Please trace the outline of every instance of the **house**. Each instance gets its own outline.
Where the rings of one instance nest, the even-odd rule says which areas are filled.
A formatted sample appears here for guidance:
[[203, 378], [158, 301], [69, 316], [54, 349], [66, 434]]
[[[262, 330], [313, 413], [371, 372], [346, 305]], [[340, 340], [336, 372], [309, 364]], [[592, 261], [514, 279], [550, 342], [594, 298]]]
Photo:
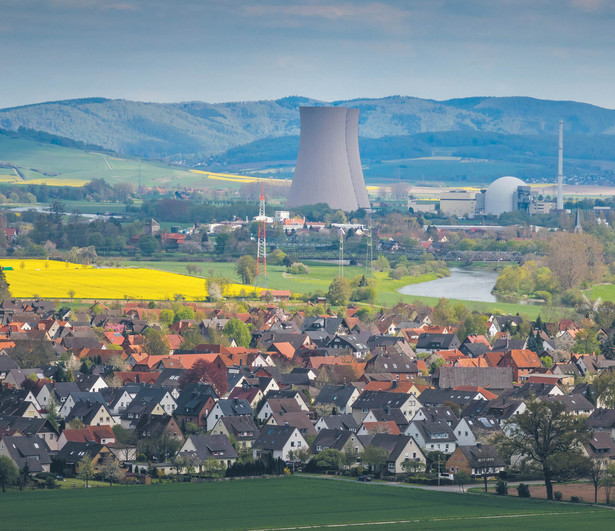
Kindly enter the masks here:
[[116, 437], [111, 427], [109, 426], [88, 426], [82, 429], [65, 429], [60, 436], [57, 445], [59, 451], [69, 442], [76, 442], [85, 443], [92, 442], [105, 445], [116, 443]]
[[501, 315], [497, 316], [492, 316], [488, 324], [488, 335], [493, 338], [497, 333], [504, 332], [510, 332], [515, 330], [523, 323], [523, 319], [520, 316]]
[[266, 425], [279, 425], [277, 426], [287, 425], [292, 427], [296, 427], [303, 436], [316, 435], [317, 431], [315, 428], [306, 411], [295, 411], [293, 412], [285, 412], [277, 413], [275, 412], [270, 415], [267, 420]]
[[268, 418], [274, 414], [278, 414], [304, 411], [307, 412], [308, 408], [302, 400], [297, 400], [294, 398], [268, 398], [258, 413], [257, 418], [260, 422], [265, 422]]
[[80, 392], [71, 392], [59, 409], [58, 413], [61, 418], [66, 419], [76, 404], [80, 402], [105, 404], [105, 401], [102, 394], [98, 392], [93, 393], [89, 392]]
[[359, 427], [359, 425], [351, 414], [341, 414], [337, 415], [328, 415], [319, 418], [315, 425], [315, 430], [320, 431], [323, 429], [337, 429], [356, 433]]
[[362, 393], [352, 405], [351, 410], [353, 416], [358, 423], [362, 422], [371, 409], [381, 409], [388, 410], [395, 409], [400, 409], [405, 417], [409, 420], [413, 417], [416, 410], [420, 406], [415, 396], [399, 393], [394, 393], [374, 391], [367, 391]]
[[492, 445], [480, 443], [474, 446], [459, 446], [451, 455], [446, 462], [446, 470], [452, 474], [456, 474], [461, 471], [465, 471], [472, 476], [489, 476], [498, 474], [506, 468], [506, 462], [498, 454], [496, 449]]
[[615, 444], [607, 432], [593, 432], [588, 440], [584, 445], [584, 450], [588, 457], [592, 459], [600, 459], [608, 461], [610, 464], [615, 458]]
[[160, 405], [167, 415], [172, 415], [177, 407], [177, 403], [169, 391], [163, 388], [149, 387], [142, 387], [133, 400], [139, 400], [156, 402]]
[[405, 434], [413, 437], [421, 448], [427, 451], [440, 451], [449, 454], [455, 450], [457, 445], [457, 440], [453, 431], [452, 427], [457, 421], [457, 419], [449, 408], [446, 407], [442, 408], [422, 408], [411, 421], [405, 431]]
[[207, 431], [211, 431], [220, 418], [228, 416], [253, 415], [253, 411], [250, 405], [247, 401], [234, 398], [235, 399], [222, 399], [215, 403], [211, 411], [207, 417]]
[[84, 423], [87, 426], [101, 426], [103, 425], [114, 426], [120, 423], [110, 412], [105, 404], [97, 402], [77, 402], [65, 419], [66, 423], [69, 423], [72, 419], [77, 419]]
[[177, 399], [177, 407], [175, 411], [175, 416], [180, 422], [193, 423], [201, 428], [207, 426], [207, 418], [216, 403], [217, 396], [211, 385], [198, 383], [185, 385]]
[[482, 442], [501, 430], [500, 426], [496, 419], [492, 417], [481, 416], [474, 418], [462, 418], [453, 429], [455, 435], [460, 446], [474, 446], [478, 443]]
[[50, 450], [45, 441], [38, 437], [34, 436], [2, 436], [0, 439], [0, 455], [7, 457], [13, 462], [18, 469], [22, 469], [27, 464], [31, 473], [45, 472], [49, 472], [51, 463]]
[[433, 353], [437, 350], [447, 350], [458, 349], [460, 346], [460, 342], [455, 334], [439, 334], [423, 333], [419, 336], [415, 351], [418, 352], [429, 352]]
[[360, 463], [360, 454], [363, 452], [364, 448], [358, 436], [353, 432], [337, 429], [321, 429], [310, 447], [312, 454], [317, 454], [327, 449], [334, 449], [343, 453], [348, 452], [356, 455], [356, 462], [355, 466]]
[[258, 436], [259, 431], [251, 415], [241, 415], [239, 416], [228, 416], [220, 418], [214, 426], [212, 430], [212, 434], [221, 435], [226, 435], [230, 440], [231, 436], [237, 443], [238, 448], [251, 450], [254, 442]]
[[492, 389], [499, 390], [513, 388], [513, 371], [512, 367], [489, 367], [485, 368], [473, 367], [440, 367], [437, 374], [436, 381], [440, 388], [455, 388], [461, 386], [483, 387], [485, 389]]
[[588, 423], [594, 433], [597, 432], [605, 432], [610, 435], [611, 439], [615, 440], [615, 409], [596, 408], [588, 418]]
[[90, 457], [96, 473], [99, 472], [101, 464], [105, 458], [117, 460], [115, 456], [106, 445], [93, 442], [67, 442], [57, 454], [53, 458], [52, 469], [55, 473], [70, 477], [78, 475], [81, 461], [86, 455]]
[[331, 407], [332, 411], [338, 414], [346, 414], [351, 413], [351, 404], [359, 397], [359, 392], [356, 387], [349, 385], [342, 385], [338, 386], [334, 385], [325, 385], [320, 391], [313, 403], [313, 405], [316, 409], [318, 406]]
[[238, 455], [232, 444], [226, 435], [218, 434], [210, 435], [192, 435], [188, 437], [180, 449], [178, 455], [189, 456], [193, 456], [200, 462], [199, 471], [203, 463], [209, 459], [215, 459], [229, 467], [237, 460]]
[[58, 450], [58, 445], [59, 431], [49, 420], [41, 418], [28, 418], [19, 416], [5, 415], [0, 415], [0, 433], [5, 432], [19, 433], [24, 436], [37, 436], [46, 442], [51, 452]]
[[178, 441], [184, 443], [184, 436], [178, 422], [173, 416], [165, 415], [143, 415], [136, 424], [135, 431], [139, 439], [157, 439], [163, 436], [168, 436], [169, 439]]
[[380, 433], [375, 435], [368, 435], [358, 436], [364, 447], [372, 446], [378, 448], [384, 448], [388, 454], [386, 461], [386, 469], [389, 474], [399, 474], [405, 472], [403, 465], [406, 462], [411, 461], [425, 465], [426, 461], [425, 455], [413, 437], [405, 435], [393, 435]]
[[253, 457], [256, 459], [268, 456], [274, 459], [280, 458], [285, 461], [290, 461], [289, 452], [308, 447], [307, 443], [297, 428], [292, 427], [286, 426], [265, 426], [261, 431], [253, 446]]
[[513, 381], [518, 382], [522, 382], [536, 369], [542, 366], [540, 359], [536, 353], [528, 349], [515, 349], [506, 351], [498, 363], [498, 367], [512, 367], [513, 371]]

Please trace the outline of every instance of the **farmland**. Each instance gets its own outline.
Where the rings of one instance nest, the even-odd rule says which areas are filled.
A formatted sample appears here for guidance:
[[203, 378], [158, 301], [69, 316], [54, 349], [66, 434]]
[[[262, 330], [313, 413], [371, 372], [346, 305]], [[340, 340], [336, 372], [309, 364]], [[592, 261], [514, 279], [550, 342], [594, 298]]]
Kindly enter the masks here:
[[[280, 528], [296, 526], [366, 526], [380, 522], [380, 529], [472, 529], [483, 528], [516, 529], [520, 526], [544, 529], [578, 529], [581, 524], [585, 527], [606, 528], [613, 517], [611, 510], [581, 505], [560, 504], [514, 498], [438, 492], [373, 484], [359, 484], [353, 481], [328, 481], [312, 478], [289, 477], [278, 479], [261, 479], [215, 483], [181, 484], [29, 492], [25, 493], [14, 491], [0, 496], [3, 528], [10, 529], [132, 529], [170, 528], [247, 529]], [[79, 508], [80, 517], [73, 516], [75, 507]]]
[[[204, 279], [197, 277], [191, 277], [170, 272], [136, 268], [97, 268], [64, 262], [41, 260], [15, 260], [3, 259], [0, 263], [4, 268], [13, 267], [5, 272], [13, 297], [28, 298], [37, 296], [45, 298], [128, 299], [145, 300], [162, 300], [173, 299], [176, 294], [181, 294], [187, 300], [203, 300], [207, 295]], [[229, 296], [237, 296], [243, 288], [249, 293], [255, 290], [254, 287], [237, 284], [230, 284], [225, 294]]]

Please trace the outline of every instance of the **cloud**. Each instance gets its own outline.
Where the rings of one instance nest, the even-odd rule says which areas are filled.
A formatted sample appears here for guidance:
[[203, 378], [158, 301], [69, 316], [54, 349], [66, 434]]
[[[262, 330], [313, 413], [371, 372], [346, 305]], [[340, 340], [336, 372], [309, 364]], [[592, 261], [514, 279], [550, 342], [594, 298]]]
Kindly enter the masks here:
[[358, 19], [380, 23], [396, 21], [409, 15], [408, 11], [384, 3], [375, 2], [362, 5], [349, 3], [304, 5], [300, 4], [294, 5], [283, 5], [265, 4], [250, 6], [244, 12], [250, 16], [271, 16], [298, 17], [314, 19], [339, 20], [349, 20]]

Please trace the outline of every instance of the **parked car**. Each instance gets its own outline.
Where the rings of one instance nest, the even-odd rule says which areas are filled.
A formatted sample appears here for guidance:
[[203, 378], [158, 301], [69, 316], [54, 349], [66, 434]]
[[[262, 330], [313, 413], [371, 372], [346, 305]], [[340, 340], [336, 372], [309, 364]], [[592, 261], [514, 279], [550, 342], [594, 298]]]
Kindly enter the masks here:
[[357, 477], [357, 481], [366, 482], [371, 482], [372, 480], [372, 478], [370, 476], [366, 475], [361, 475]]

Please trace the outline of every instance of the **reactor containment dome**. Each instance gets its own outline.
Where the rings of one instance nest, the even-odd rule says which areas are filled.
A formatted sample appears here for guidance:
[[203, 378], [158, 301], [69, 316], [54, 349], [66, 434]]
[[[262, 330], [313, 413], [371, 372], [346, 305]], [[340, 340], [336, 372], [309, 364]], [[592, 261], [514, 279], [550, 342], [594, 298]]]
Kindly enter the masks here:
[[320, 203], [327, 203], [331, 209], [340, 209], [347, 212], [370, 206], [361, 165], [358, 141], [359, 110], [342, 107], [300, 107], [300, 144], [295, 171], [287, 202], [288, 207], [295, 207]]
[[505, 176], [496, 180], [487, 188], [484, 198], [484, 213], [488, 215], [499, 215], [506, 212], [511, 212], [519, 209], [520, 193], [527, 191], [529, 194], [529, 187], [521, 179], [510, 176]]

